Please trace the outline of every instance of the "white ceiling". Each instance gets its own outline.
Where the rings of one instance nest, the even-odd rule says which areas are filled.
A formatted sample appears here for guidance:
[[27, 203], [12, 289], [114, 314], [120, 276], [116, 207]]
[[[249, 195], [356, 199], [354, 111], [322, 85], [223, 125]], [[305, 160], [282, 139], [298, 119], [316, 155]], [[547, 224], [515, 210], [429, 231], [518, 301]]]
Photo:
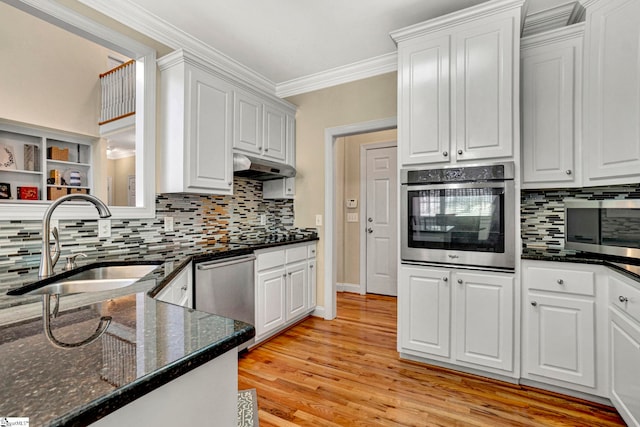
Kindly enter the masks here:
[[[132, 4], [208, 46], [247, 67], [277, 87], [287, 83], [377, 58], [392, 55], [397, 48], [389, 36], [389, 32], [454, 11], [481, 3], [487, 0], [268, 0], [127, 0]], [[566, 3], [571, 0], [529, 0], [527, 6], [530, 11], [544, 9]]]

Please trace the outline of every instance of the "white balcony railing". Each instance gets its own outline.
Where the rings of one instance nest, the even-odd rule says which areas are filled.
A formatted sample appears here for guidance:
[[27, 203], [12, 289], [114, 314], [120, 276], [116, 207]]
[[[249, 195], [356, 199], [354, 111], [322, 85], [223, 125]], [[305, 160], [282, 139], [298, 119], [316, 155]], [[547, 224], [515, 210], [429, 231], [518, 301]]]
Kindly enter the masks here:
[[131, 60], [107, 72], [100, 75], [102, 99], [102, 104], [99, 124], [101, 125], [135, 114], [136, 75], [135, 64], [135, 60]]

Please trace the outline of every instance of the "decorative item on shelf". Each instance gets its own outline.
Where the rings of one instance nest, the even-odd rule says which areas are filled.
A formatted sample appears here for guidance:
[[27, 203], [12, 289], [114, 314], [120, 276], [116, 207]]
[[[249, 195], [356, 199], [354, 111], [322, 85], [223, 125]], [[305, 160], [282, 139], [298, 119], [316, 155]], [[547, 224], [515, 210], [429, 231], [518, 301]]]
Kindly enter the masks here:
[[73, 186], [81, 186], [81, 174], [79, 171], [67, 170], [63, 173], [63, 178], [66, 183], [66, 185]]
[[10, 199], [11, 197], [11, 185], [8, 183], [0, 183], [0, 199]]
[[67, 188], [59, 187], [48, 187], [47, 190], [47, 200], [55, 200], [59, 198], [68, 194]]
[[69, 157], [69, 149], [67, 148], [61, 148], [54, 146], [52, 146], [47, 148], [47, 158], [51, 160], [68, 161]]
[[24, 144], [24, 170], [29, 171], [40, 171], [40, 146], [33, 144]]
[[[62, 179], [60, 171], [55, 169], [51, 169], [49, 175], [49, 179], [54, 179], [53, 180], [50, 184], [55, 185], [62, 185]], [[49, 180], [47, 181], [49, 184]]]
[[15, 160], [15, 156], [13, 147], [9, 145], [4, 144], [0, 144], [0, 169], [5, 169], [16, 170], [17, 166]]
[[30, 186], [19, 186], [21, 187], [17, 187], [17, 198], [20, 200], [38, 200], [38, 187]]
[[89, 189], [85, 188], [69, 188], [68, 191], [69, 194], [89, 194]]

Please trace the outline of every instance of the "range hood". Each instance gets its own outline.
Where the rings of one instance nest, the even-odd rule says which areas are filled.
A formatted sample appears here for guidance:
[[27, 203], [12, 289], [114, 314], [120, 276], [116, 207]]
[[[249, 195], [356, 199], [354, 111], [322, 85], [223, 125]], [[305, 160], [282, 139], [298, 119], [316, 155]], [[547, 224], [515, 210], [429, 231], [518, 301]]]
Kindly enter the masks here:
[[242, 154], [233, 153], [234, 175], [241, 176], [263, 181], [271, 180], [281, 178], [288, 178], [296, 176], [296, 170], [291, 166], [284, 164], [270, 161]]

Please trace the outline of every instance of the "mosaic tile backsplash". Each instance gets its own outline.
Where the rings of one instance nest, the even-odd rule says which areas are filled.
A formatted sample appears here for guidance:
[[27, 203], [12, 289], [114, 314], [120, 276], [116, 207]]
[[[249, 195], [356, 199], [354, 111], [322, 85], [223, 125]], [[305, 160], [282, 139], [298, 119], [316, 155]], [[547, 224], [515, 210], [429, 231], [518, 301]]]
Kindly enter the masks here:
[[526, 253], [540, 251], [560, 255], [575, 255], [576, 251], [564, 249], [564, 199], [573, 198], [587, 200], [630, 199], [640, 199], [640, 184], [632, 184], [612, 187], [599, 187], [568, 189], [538, 190], [522, 190], [521, 195], [521, 232], [523, 249]]
[[[99, 252], [128, 255], [135, 254], [141, 250], [159, 250], [202, 245], [221, 246], [238, 238], [251, 239], [265, 234], [280, 233], [285, 234], [294, 231], [293, 200], [262, 200], [262, 182], [239, 177], [234, 178], [234, 196], [219, 196], [184, 194], [161, 194], [156, 196], [156, 217], [151, 219], [121, 220], [111, 220], [111, 238], [98, 238], [97, 220], [61, 220], [59, 230], [62, 252], [59, 263], [63, 263], [67, 256], [82, 252], [88, 256], [86, 262], [98, 259]], [[41, 221], [0, 221], [0, 293], [4, 284], [14, 279], [22, 272], [38, 269], [41, 249]], [[174, 217], [174, 232], [164, 233], [164, 216]], [[266, 215], [266, 225], [260, 225], [260, 214]], [[23, 266], [21, 271], [15, 265]]]

